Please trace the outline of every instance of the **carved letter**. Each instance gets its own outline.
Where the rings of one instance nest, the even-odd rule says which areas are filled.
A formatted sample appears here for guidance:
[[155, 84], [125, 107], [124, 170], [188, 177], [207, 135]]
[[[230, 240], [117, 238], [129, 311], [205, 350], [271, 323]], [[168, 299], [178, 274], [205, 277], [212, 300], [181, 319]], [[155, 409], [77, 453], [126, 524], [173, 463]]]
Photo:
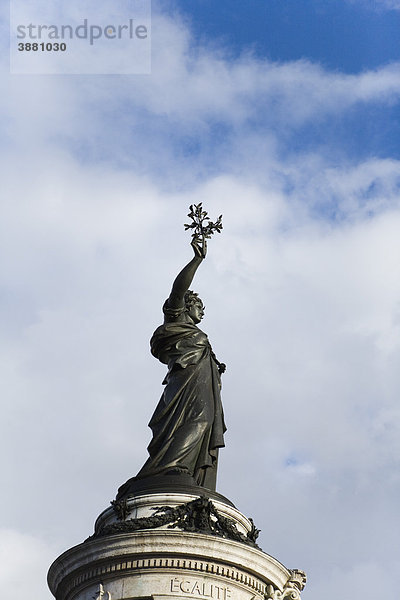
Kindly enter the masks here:
[[175, 578], [173, 579], [171, 579], [171, 592], [179, 592], [179, 579]]
[[197, 581], [196, 581], [191, 591], [191, 592], [193, 595], [196, 591], [198, 595], [200, 595], [202, 594], [201, 590]]
[[180, 583], [180, 588], [182, 592], [186, 594], [190, 593], [190, 581], [186, 580]]
[[213, 585], [207, 582], [204, 582], [202, 586], [202, 594], [203, 596], [212, 598]]

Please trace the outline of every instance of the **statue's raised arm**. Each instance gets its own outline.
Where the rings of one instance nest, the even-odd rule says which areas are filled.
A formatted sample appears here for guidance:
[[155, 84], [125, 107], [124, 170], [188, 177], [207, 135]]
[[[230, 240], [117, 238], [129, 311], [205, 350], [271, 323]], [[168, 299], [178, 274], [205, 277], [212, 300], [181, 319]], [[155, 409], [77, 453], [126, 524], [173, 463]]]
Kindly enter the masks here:
[[[225, 371], [225, 365], [217, 360], [206, 334], [197, 326], [204, 314], [204, 306], [197, 294], [189, 289], [198, 268], [204, 259], [207, 251], [206, 241], [215, 231], [220, 232], [222, 228], [222, 216], [214, 223], [210, 221], [201, 204], [190, 206], [189, 216], [193, 221], [184, 228], [192, 230], [192, 247], [195, 255], [176, 277], [170, 295], [163, 306], [164, 324], [156, 329], [150, 341], [152, 354], [169, 368], [163, 383], [165, 387], [158, 405], [149, 423], [153, 436], [148, 448], [149, 458], [134, 480], [135, 485], [165, 487], [169, 485], [201, 486], [215, 491], [218, 454], [218, 449], [224, 445], [223, 435], [226, 430], [220, 396], [221, 382], [220, 374]], [[129, 481], [120, 490], [120, 496], [124, 495], [129, 489]]]
[[191, 261], [187, 264], [177, 276], [173, 284], [171, 292], [167, 302], [168, 308], [178, 310], [185, 307], [185, 296], [191, 284], [195, 274], [199, 266], [205, 257], [207, 248], [205, 239], [201, 242], [194, 238], [191, 243], [194, 252], [194, 256]]

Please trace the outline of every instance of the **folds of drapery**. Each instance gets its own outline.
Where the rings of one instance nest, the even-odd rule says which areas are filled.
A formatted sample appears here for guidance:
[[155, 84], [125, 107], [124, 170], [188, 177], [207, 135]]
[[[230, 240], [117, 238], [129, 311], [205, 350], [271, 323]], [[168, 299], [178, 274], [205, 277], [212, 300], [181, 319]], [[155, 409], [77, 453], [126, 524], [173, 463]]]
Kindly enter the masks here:
[[[212, 351], [206, 334], [193, 324], [178, 322], [164, 324], [156, 329], [151, 340], [151, 350], [153, 355], [168, 366], [168, 373], [164, 381], [165, 387], [164, 391], [149, 424], [154, 435], [148, 447], [150, 457], [138, 474], [138, 478], [160, 474], [173, 470], [188, 473], [194, 477], [200, 485], [206, 485], [207, 480], [215, 482], [215, 473], [212, 477], [211, 470], [216, 469], [218, 448], [224, 446], [223, 434], [226, 430], [220, 396], [220, 377], [217, 366], [212, 357]], [[211, 477], [207, 477], [208, 470]]]

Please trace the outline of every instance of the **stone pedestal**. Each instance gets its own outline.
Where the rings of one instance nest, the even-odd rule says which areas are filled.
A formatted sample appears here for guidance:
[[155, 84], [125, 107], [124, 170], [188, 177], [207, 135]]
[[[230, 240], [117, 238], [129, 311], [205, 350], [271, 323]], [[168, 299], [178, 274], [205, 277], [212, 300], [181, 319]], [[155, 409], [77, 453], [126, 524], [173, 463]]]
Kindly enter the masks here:
[[245, 517], [227, 500], [215, 493], [212, 499], [188, 493], [142, 493], [142, 495], [119, 499], [99, 516], [96, 522], [94, 535], [83, 543], [68, 550], [53, 562], [48, 575], [49, 587], [57, 600], [194, 600], [298, 600], [305, 583], [304, 572], [290, 570], [256, 546], [256, 530], [251, 520]]

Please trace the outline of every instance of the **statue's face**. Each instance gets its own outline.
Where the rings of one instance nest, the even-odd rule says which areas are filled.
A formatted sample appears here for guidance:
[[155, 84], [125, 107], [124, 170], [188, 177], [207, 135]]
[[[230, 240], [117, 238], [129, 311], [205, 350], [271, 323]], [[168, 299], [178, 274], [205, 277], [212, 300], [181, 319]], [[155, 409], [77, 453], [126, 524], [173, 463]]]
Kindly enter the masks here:
[[202, 319], [204, 315], [204, 309], [203, 305], [201, 301], [198, 301], [191, 306], [188, 312], [189, 315], [195, 324], [199, 323]]

